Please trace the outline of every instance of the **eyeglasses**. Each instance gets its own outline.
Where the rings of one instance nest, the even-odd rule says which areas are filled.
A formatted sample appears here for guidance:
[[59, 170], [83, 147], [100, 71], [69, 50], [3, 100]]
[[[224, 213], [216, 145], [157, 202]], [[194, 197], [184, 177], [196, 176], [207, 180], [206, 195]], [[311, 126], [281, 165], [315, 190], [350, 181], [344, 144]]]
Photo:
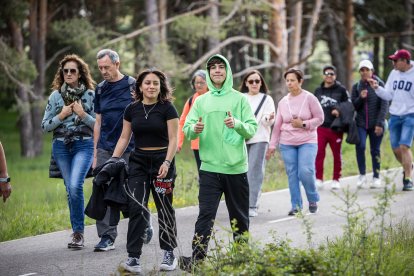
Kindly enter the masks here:
[[324, 72], [324, 75], [327, 76], [335, 76], [335, 73], [331, 72]]
[[199, 85], [202, 86], [206, 84], [206, 82], [195, 82], [195, 85]]
[[259, 79], [255, 79], [257, 80], [248, 80], [247, 82], [252, 85], [254, 83], [258, 84], [262, 81]]
[[79, 71], [78, 70], [73, 68], [69, 69], [65, 68], [63, 70], [64, 74], [66, 74], [66, 75], [70, 72], [71, 74], [75, 74]]

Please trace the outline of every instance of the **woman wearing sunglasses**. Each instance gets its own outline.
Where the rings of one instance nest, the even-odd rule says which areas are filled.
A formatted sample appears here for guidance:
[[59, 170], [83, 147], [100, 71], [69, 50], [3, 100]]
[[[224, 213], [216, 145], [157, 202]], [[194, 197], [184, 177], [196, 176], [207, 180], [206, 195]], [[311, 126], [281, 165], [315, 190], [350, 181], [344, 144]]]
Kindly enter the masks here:
[[93, 107], [94, 93], [94, 87], [95, 83], [90, 74], [89, 67], [79, 56], [74, 54], [66, 55], [59, 63], [59, 67], [55, 75], [52, 85], [53, 91], [49, 98], [45, 111], [41, 126], [44, 132], [53, 132], [52, 151], [52, 155], [62, 175], [66, 189], [71, 224], [73, 232], [71, 240], [68, 244], [68, 248], [77, 249], [81, 249], [84, 244], [84, 201], [83, 184], [88, 171], [91, 166], [93, 159], [93, 131], [95, 120], [95, 115]]
[[256, 70], [252, 70], [245, 75], [239, 90], [245, 94], [255, 115], [258, 126], [255, 136], [246, 141], [248, 153], [248, 171], [247, 175], [249, 184], [249, 216], [254, 217], [258, 215], [258, 201], [260, 196], [265, 170], [265, 154], [270, 140], [271, 126], [274, 122], [275, 114], [275, 106], [272, 97], [267, 95], [268, 89], [263, 77], [260, 72]]

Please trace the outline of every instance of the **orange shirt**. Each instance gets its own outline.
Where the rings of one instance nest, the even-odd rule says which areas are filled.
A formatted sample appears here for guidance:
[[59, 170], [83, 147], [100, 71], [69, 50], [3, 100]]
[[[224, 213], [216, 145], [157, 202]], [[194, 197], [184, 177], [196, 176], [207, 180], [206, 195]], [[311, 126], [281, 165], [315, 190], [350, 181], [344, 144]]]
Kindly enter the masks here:
[[[186, 118], [190, 110], [196, 99], [196, 98], [201, 95], [197, 92], [193, 94], [191, 106], [189, 104], [189, 100], [187, 100], [184, 106], [183, 111], [180, 118], [179, 123], [178, 142], [178, 147], [181, 149], [184, 141], [184, 134], [182, 130], [183, 127], [185, 123]], [[199, 148], [199, 139], [197, 138], [198, 139], [191, 140], [191, 149], [194, 150], [198, 150]]]

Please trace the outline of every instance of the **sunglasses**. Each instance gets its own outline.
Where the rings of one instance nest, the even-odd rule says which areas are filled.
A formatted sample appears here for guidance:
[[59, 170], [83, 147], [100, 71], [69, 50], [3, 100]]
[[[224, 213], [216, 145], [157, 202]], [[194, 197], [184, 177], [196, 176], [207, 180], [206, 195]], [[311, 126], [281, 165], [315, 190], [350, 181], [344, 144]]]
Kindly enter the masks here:
[[258, 84], [262, 81], [259, 79], [255, 79], [257, 80], [248, 80], [247, 82], [252, 85], [254, 83]]
[[325, 72], [324, 75], [327, 76], [335, 76], [335, 73], [331, 72]]
[[67, 75], [70, 71], [71, 74], [76, 74], [78, 70], [73, 68], [69, 69], [66, 69], [66, 68], [61, 71], [65, 72], [63, 73]]

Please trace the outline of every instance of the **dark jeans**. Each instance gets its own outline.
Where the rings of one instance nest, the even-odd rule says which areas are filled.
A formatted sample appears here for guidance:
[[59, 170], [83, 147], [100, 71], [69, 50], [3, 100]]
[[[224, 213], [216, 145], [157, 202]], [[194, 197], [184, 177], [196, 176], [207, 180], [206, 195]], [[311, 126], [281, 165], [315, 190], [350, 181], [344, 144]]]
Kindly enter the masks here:
[[166, 177], [162, 179], [157, 179], [158, 171], [166, 156], [167, 150], [145, 151], [136, 149], [130, 154], [129, 165], [129, 179], [128, 186], [133, 198], [129, 198], [129, 220], [127, 238], [127, 251], [129, 257], [141, 257], [143, 242], [142, 237], [148, 222], [146, 217], [148, 200], [150, 191], [152, 192], [153, 198], [157, 209], [159, 228], [159, 238], [160, 248], [164, 250], [173, 250], [177, 245], [176, 238], [177, 234], [176, 225], [175, 211], [172, 205], [173, 199], [173, 191], [176, 174], [175, 165], [175, 161], [172, 160], [171, 165]]
[[201, 170], [200, 173], [199, 206], [199, 213], [195, 227], [195, 233], [192, 244], [194, 259], [204, 259], [207, 253], [208, 245], [217, 211], [223, 192], [225, 196], [225, 201], [228, 209], [230, 221], [237, 220], [235, 225], [237, 229], [233, 234], [234, 239], [237, 240], [238, 236], [249, 230], [249, 186], [246, 173], [233, 175], [209, 172]]
[[356, 154], [359, 172], [362, 176], [366, 174], [366, 161], [365, 157], [366, 141], [368, 135], [370, 142], [370, 150], [372, 162], [372, 169], [374, 178], [379, 178], [380, 166], [380, 148], [383, 136], [384, 135], [376, 136], [374, 128], [368, 130], [362, 127], [358, 127], [358, 132], [360, 140], [360, 143], [356, 145]]

